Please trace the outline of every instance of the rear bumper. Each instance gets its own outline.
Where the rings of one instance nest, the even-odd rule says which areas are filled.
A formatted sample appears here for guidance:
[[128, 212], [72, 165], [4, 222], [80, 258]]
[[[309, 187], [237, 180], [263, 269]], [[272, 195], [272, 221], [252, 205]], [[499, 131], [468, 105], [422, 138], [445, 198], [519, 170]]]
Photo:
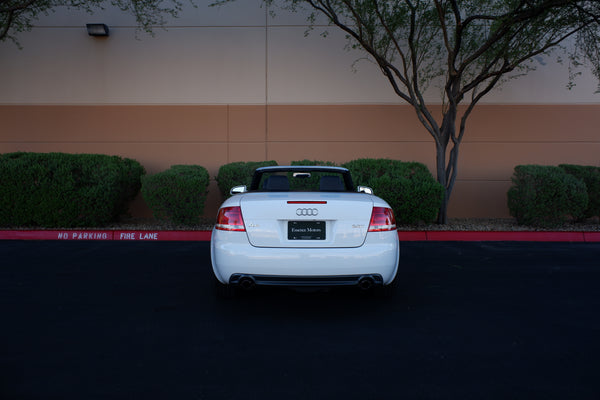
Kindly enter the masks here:
[[366, 289], [376, 286], [383, 286], [383, 279], [381, 275], [377, 274], [354, 275], [338, 276], [282, 276], [278, 275], [274, 276], [264, 275], [234, 274], [229, 278], [229, 284], [248, 288], [255, 285], [260, 286], [293, 286], [297, 287], [342, 286], [358, 286]]
[[222, 284], [234, 283], [236, 276], [250, 276], [259, 284], [267, 285], [320, 286], [353, 285], [364, 275], [381, 276], [381, 284], [386, 285], [393, 281], [397, 271], [399, 256], [398, 236], [396, 231], [369, 233], [363, 245], [359, 247], [347, 248], [261, 248], [250, 245], [245, 232], [234, 232], [214, 230], [211, 242], [211, 258], [214, 274]]

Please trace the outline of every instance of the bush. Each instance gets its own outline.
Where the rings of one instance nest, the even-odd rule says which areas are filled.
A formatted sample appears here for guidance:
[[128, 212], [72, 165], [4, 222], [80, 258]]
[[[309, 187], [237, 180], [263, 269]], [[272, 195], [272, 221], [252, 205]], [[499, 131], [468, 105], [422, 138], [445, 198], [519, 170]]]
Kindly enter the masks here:
[[167, 170], [153, 175], [144, 177], [142, 181], [142, 196], [151, 209], [156, 219], [163, 220], [168, 220], [178, 224], [193, 225], [200, 223], [200, 217], [203, 213], [209, 181], [209, 174], [204, 167], [196, 165], [174, 165]]
[[141, 179], [146, 173], [145, 169], [138, 161], [127, 158], [122, 159], [123, 167], [121, 170], [122, 201], [118, 206], [118, 215], [122, 215], [127, 213], [129, 208], [130, 202], [140, 193], [141, 187]]
[[327, 161], [309, 160], [306, 159], [302, 160], [292, 161], [291, 164], [293, 166], [337, 166], [337, 164], [333, 162]]
[[40, 153], [26, 153], [20, 152], [0, 155], [0, 225], [9, 226], [32, 226], [69, 228], [74, 227], [97, 227], [113, 221], [127, 211], [129, 203], [136, 195], [140, 188], [140, 178], [145, 173], [144, 169], [137, 161], [114, 156], [90, 154]]
[[437, 182], [424, 164], [416, 162], [404, 162], [386, 159], [358, 159], [341, 165], [351, 171], [355, 185], [362, 185], [372, 187], [375, 194], [388, 202], [393, 209], [399, 224], [413, 224], [421, 221], [427, 223], [435, 221], [443, 200], [444, 188]]
[[585, 183], [589, 200], [588, 206], [584, 212], [584, 218], [589, 218], [595, 216], [600, 216], [600, 168], [592, 166], [584, 166], [563, 164], [558, 166], [569, 174], [574, 176]]
[[221, 193], [225, 198], [230, 197], [230, 189], [235, 186], [245, 185], [249, 187], [255, 170], [260, 167], [269, 166], [277, 166], [277, 161], [259, 161], [257, 162], [237, 162], [226, 164], [220, 167], [216, 178], [217, 184]]
[[570, 218], [581, 219], [588, 204], [588, 197], [585, 184], [559, 167], [534, 165], [522, 165], [515, 168], [512, 180], [513, 184], [508, 192], [508, 205], [510, 213], [516, 219], [519, 224], [542, 227], [555, 227], [564, 223]]
[[[309, 178], [305, 178], [301, 180], [296, 179], [292, 179], [293, 174], [289, 173], [290, 189], [293, 190], [297, 190], [301, 191], [306, 190], [310, 190], [315, 188], [319, 188], [320, 178], [324, 175], [328, 175], [325, 173], [313, 172]], [[292, 166], [338, 166], [335, 163], [327, 161], [309, 160], [305, 159], [290, 162]]]

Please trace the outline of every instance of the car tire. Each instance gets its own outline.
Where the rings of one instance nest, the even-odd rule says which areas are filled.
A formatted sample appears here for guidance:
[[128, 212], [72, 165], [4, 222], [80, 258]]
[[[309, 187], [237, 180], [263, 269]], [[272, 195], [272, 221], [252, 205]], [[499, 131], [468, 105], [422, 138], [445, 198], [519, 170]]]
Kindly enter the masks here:
[[233, 286], [228, 284], [224, 284], [219, 281], [215, 278], [214, 281], [214, 288], [216, 297], [222, 299], [228, 299], [235, 298], [236, 296], [237, 289]]
[[389, 298], [393, 297], [397, 289], [398, 285], [397, 286], [398, 275], [396, 275], [392, 281], [387, 285], [382, 286], [377, 288], [377, 293], [380, 297], [388, 299]]

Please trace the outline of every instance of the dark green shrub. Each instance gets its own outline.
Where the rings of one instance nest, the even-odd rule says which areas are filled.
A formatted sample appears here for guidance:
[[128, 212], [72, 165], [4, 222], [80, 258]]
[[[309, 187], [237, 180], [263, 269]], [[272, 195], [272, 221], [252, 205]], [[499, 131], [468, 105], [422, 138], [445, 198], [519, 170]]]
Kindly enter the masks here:
[[[319, 183], [320, 179], [326, 173], [312, 172], [311, 177], [300, 180], [291, 178], [293, 174], [289, 173], [290, 189], [300, 191], [313, 189], [319, 187]], [[327, 161], [309, 160], [305, 159], [290, 162], [292, 166], [338, 166], [335, 163]]]
[[588, 204], [588, 197], [585, 184], [559, 167], [534, 165], [520, 165], [515, 168], [512, 180], [513, 184], [508, 192], [508, 205], [510, 213], [520, 224], [541, 227], [555, 227], [565, 223], [569, 218], [581, 219]]
[[277, 161], [259, 161], [257, 162], [234, 162], [221, 166], [216, 177], [217, 184], [221, 193], [225, 198], [230, 196], [229, 190], [235, 186], [245, 185], [249, 187], [255, 170], [260, 167], [269, 166], [277, 166]]
[[144, 199], [157, 219], [171, 221], [178, 224], [189, 225], [199, 224], [204, 208], [209, 180], [209, 174], [204, 167], [196, 165], [174, 165], [165, 171], [143, 178], [141, 191]]
[[122, 197], [123, 201], [118, 205], [118, 214], [121, 215], [126, 214], [129, 208], [130, 202], [139, 194], [141, 187], [141, 179], [146, 173], [145, 169], [138, 161], [127, 158], [122, 159], [123, 167], [121, 170], [121, 176], [120, 178], [122, 190]]
[[405, 224], [413, 224], [421, 221], [427, 223], [435, 221], [442, 203], [444, 190], [442, 186], [437, 182], [424, 164], [416, 162], [407, 162], [385, 159], [357, 159], [341, 165], [350, 170], [355, 184], [372, 187], [375, 194], [388, 202], [393, 209], [398, 223]]
[[588, 206], [584, 212], [584, 218], [589, 218], [595, 216], [600, 216], [600, 168], [593, 166], [586, 166], [562, 164], [558, 166], [568, 173], [574, 176], [585, 183], [589, 200]]
[[292, 161], [290, 165], [297, 166], [337, 166], [337, 164], [333, 162], [327, 161], [309, 160], [306, 159], [302, 160]]
[[0, 154], [0, 225], [9, 226], [33, 226], [69, 228], [74, 227], [92, 227], [101, 226], [114, 220], [127, 211], [129, 203], [139, 191], [141, 176], [145, 173], [144, 169], [137, 161], [114, 156], [90, 154], [40, 153], [21, 153]]

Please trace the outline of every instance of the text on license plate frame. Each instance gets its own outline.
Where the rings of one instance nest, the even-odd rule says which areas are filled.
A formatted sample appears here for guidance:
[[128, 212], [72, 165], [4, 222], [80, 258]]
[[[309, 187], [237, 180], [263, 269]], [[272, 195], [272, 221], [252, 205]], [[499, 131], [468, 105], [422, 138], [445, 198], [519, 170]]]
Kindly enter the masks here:
[[326, 240], [326, 221], [288, 221], [288, 240]]

